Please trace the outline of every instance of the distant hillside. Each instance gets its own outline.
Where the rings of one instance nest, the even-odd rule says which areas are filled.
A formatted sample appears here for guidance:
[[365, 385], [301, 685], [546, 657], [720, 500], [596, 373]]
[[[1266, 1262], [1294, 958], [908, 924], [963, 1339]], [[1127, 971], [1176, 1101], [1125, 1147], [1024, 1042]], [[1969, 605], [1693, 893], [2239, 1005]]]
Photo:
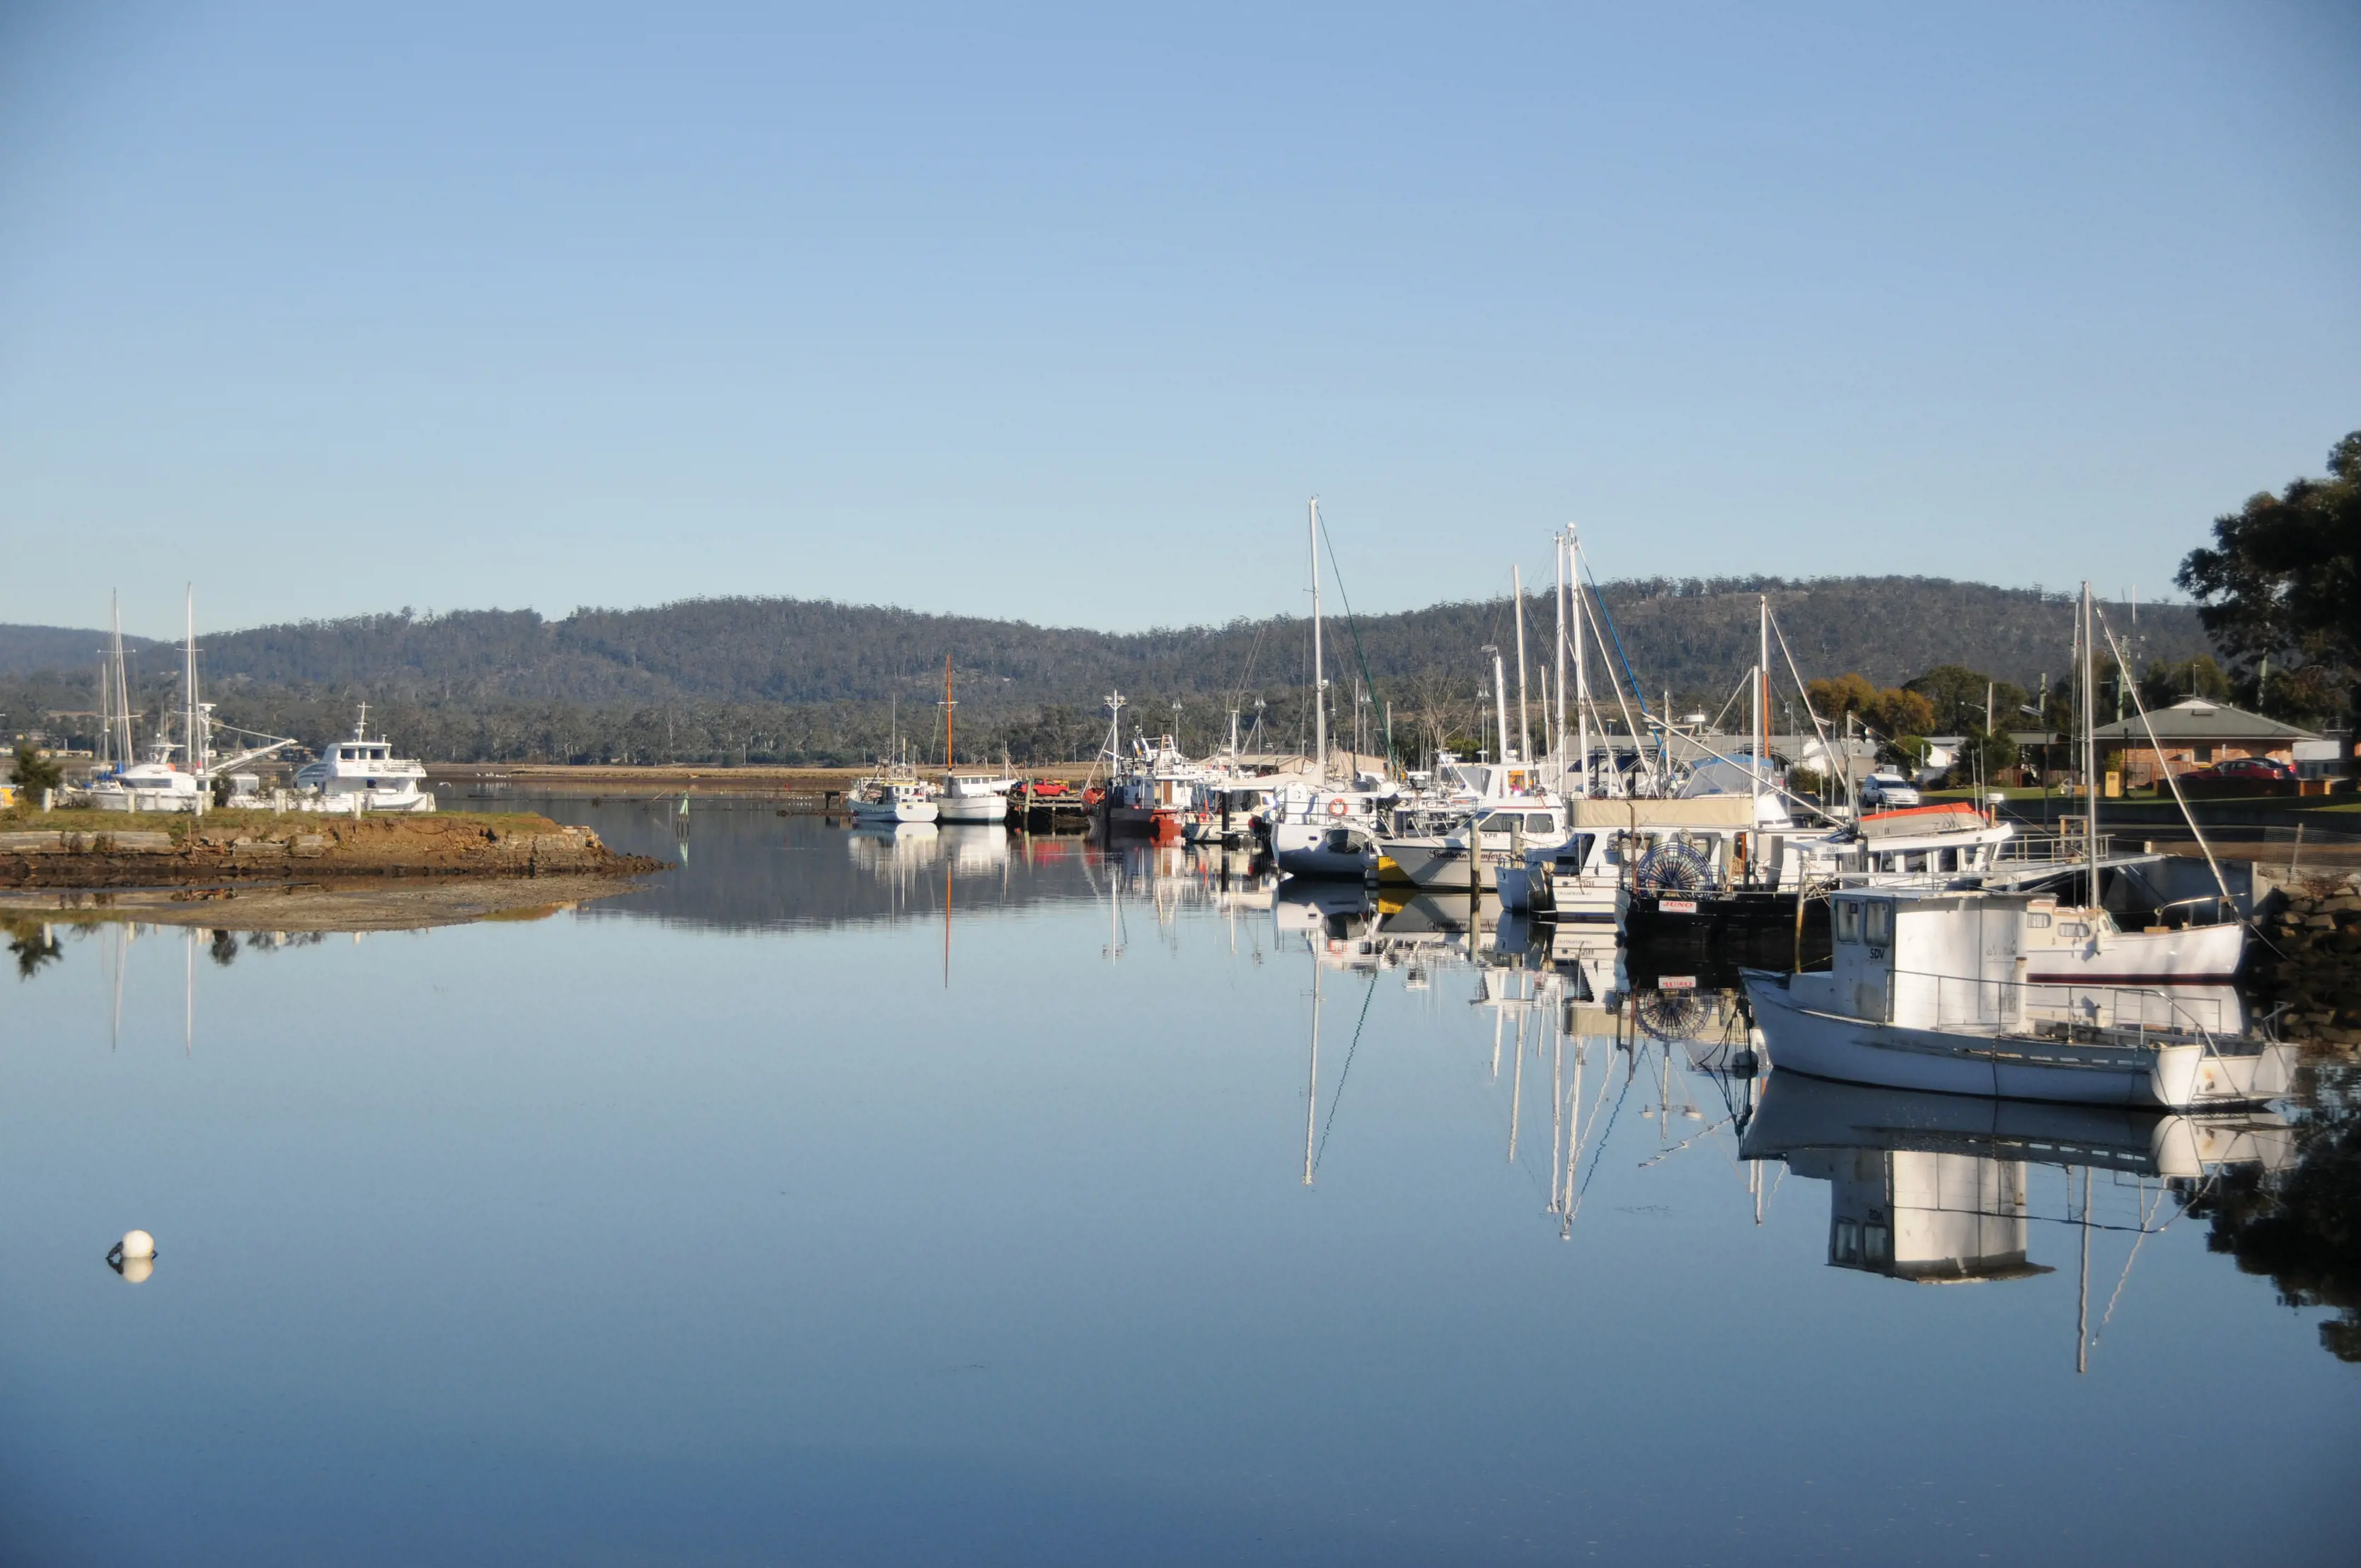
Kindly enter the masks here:
[[[816, 759], [874, 748], [896, 711], [906, 730], [936, 724], [944, 656], [956, 661], [963, 727], [1036, 752], [1083, 747], [1108, 690], [1123, 689], [1141, 723], [1164, 726], [1177, 699], [1188, 734], [1208, 740], [1232, 701], [1267, 700], [1269, 720], [1301, 728], [1309, 622], [1292, 618], [1122, 634], [820, 601], [714, 598], [634, 610], [588, 609], [554, 621], [531, 611], [462, 611], [428, 619], [392, 615], [258, 628], [201, 638], [208, 690], [236, 721], [311, 739], [362, 697], [456, 756], [721, 751]], [[1624, 656], [1646, 691], [1718, 708], [1753, 660], [1757, 595], [1767, 596], [1806, 679], [1855, 671], [1883, 685], [1950, 662], [2026, 685], [2066, 666], [2072, 611], [2064, 597], [1923, 577], [1614, 582], [1602, 589]], [[1514, 657], [1514, 620], [1506, 598], [1330, 623], [1329, 672], [1344, 716], [1363, 669], [1400, 716], [1472, 704], [1487, 642]], [[51, 649], [56, 674], [18, 701], [86, 707], [94, 631], [0, 628], [0, 674], [27, 672]], [[2147, 658], [2179, 661], [2210, 649], [2191, 608], [2148, 606], [2139, 612]], [[1548, 645], [1550, 605], [1544, 593], [1527, 603], [1528, 639], [1537, 671]], [[2111, 621], [2128, 631], [2128, 610], [2108, 606]], [[57, 701], [79, 685], [83, 702]]]
[[[1096, 702], [1111, 684], [1196, 695], [1300, 679], [1308, 644], [1307, 621], [1294, 619], [1122, 634], [800, 599], [708, 598], [635, 610], [584, 609], [555, 621], [530, 611], [463, 611], [424, 620], [400, 614], [272, 626], [203, 638], [210, 680], [349, 687], [382, 697], [444, 700], [483, 696], [598, 704], [697, 699], [784, 703], [872, 701], [935, 692], [946, 653], [956, 659], [963, 681], [1016, 702]], [[1756, 593], [1766, 593], [1806, 678], [1855, 672], [1889, 685], [1941, 663], [1960, 663], [2024, 685], [2065, 664], [2071, 606], [2057, 596], [1930, 578], [1888, 578], [1608, 583], [1603, 593], [1626, 652], [1646, 689], [1704, 693], [1734, 685], [1753, 656]], [[1371, 674], [1379, 681], [1475, 664], [1480, 644], [1512, 645], [1513, 628], [1506, 598], [1369, 618], [1357, 627]], [[104, 634], [49, 628], [0, 627], [0, 674], [85, 666]], [[2178, 660], [2210, 649], [2191, 608], [2146, 606], [2139, 619], [2151, 657]], [[1351, 671], [1352, 630], [1339, 614], [1331, 624], [1332, 677]], [[1527, 606], [1536, 657], [1547, 642], [1547, 595]], [[2128, 609], [2109, 606], [2111, 620], [2127, 631]]]
[[[52, 627], [0, 624], [0, 676], [27, 675], [44, 671], [93, 669], [109, 634], [100, 630]], [[126, 652], [145, 650], [148, 640], [126, 635]]]

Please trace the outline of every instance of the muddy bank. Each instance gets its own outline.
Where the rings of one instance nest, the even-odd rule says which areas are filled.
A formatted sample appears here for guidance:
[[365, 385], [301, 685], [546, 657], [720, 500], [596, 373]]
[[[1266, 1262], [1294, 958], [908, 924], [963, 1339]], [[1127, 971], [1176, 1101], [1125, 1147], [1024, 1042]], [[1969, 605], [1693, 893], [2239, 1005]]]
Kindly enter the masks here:
[[626, 878], [664, 869], [655, 860], [616, 854], [588, 828], [562, 827], [539, 815], [461, 813], [352, 818], [254, 811], [216, 811], [200, 817], [74, 812], [0, 816], [0, 890], [134, 888], [200, 884], [219, 887], [377, 878], [539, 879], [553, 877]]
[[417, 929], [485, 920], [533, 920], [549, 917], [596, 900], [631, 891], [631, 880], [609, 875], [555, 875], [533, 878], [402, 880], [374, 878], [342, 883], [255, 884], [188, 889], [146, 888], [125, 890], [0, 889], [0, 930], [29, 933], [43, 926], [77, 926], [112, 920], [242, 932], [331, 933]]

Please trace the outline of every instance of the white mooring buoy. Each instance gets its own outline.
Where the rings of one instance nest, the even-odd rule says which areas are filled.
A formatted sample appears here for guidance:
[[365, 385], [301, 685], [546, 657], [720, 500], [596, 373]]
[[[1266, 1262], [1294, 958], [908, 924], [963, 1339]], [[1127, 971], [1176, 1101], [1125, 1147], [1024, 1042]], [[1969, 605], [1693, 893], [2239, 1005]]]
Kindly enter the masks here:
[[134, 1283], [145, 1282], [153, 1272], [156, 1251], [153, 1236], [144, 1230], [133, 1229], [108, 1251], [106, 1262], [124, 1277]]

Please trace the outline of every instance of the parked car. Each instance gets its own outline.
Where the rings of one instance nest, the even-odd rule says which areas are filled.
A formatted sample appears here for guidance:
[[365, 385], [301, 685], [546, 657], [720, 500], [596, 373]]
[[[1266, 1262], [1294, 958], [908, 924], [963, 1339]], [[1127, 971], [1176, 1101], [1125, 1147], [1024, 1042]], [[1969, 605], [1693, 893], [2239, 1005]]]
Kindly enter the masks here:
[[2179, 775], [2182, 783], [2242, 782], [2246, 783], [2292, 781], [2298, 777], [2295, 768], [2266, 757], [2246, 757], [2231, 759]]
[[1861, 785], [1861, 803], [1864, 810], [1889, 810], [1918, 806], [1922, 803], [1917, 789], [1897, 773], [1880, 772], [1870, 774]]

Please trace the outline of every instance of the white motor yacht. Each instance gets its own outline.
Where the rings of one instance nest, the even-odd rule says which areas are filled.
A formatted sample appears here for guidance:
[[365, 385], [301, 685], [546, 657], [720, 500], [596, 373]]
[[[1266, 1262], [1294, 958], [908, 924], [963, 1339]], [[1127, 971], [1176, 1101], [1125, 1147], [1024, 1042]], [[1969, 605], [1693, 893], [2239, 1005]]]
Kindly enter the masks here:
[[201, 780], [161, 758], [172, 749], [168, 742], [150, 746], [150, 758], [93, 779], [82, 795], [97, 810], [192, 813], [200, 810], [203, 793]]
[[1374, 832], [1381, 812], [1391, 805], [1395, 792], [1378, 780], [1364, 776], [1346, 788], [1301, 779], [1283, 784], [1270, 792], [1265, 819], [1275, 864], [1282, 873], [1302, 877], [1362, 880], [1379, 871]]
[[293, 778], [296, 789], [313, 793], [322, 810], [377, 813], [430, 813], [437, 809], [434, 795], [422, 787], [426, 775], [423, 764], [413, 759], [397, 757], [386, 738], [368, 739], [366, 732], [367, 704], [363, 704], [352, 736], [329, 746], [319, 758], [298, 768]]

